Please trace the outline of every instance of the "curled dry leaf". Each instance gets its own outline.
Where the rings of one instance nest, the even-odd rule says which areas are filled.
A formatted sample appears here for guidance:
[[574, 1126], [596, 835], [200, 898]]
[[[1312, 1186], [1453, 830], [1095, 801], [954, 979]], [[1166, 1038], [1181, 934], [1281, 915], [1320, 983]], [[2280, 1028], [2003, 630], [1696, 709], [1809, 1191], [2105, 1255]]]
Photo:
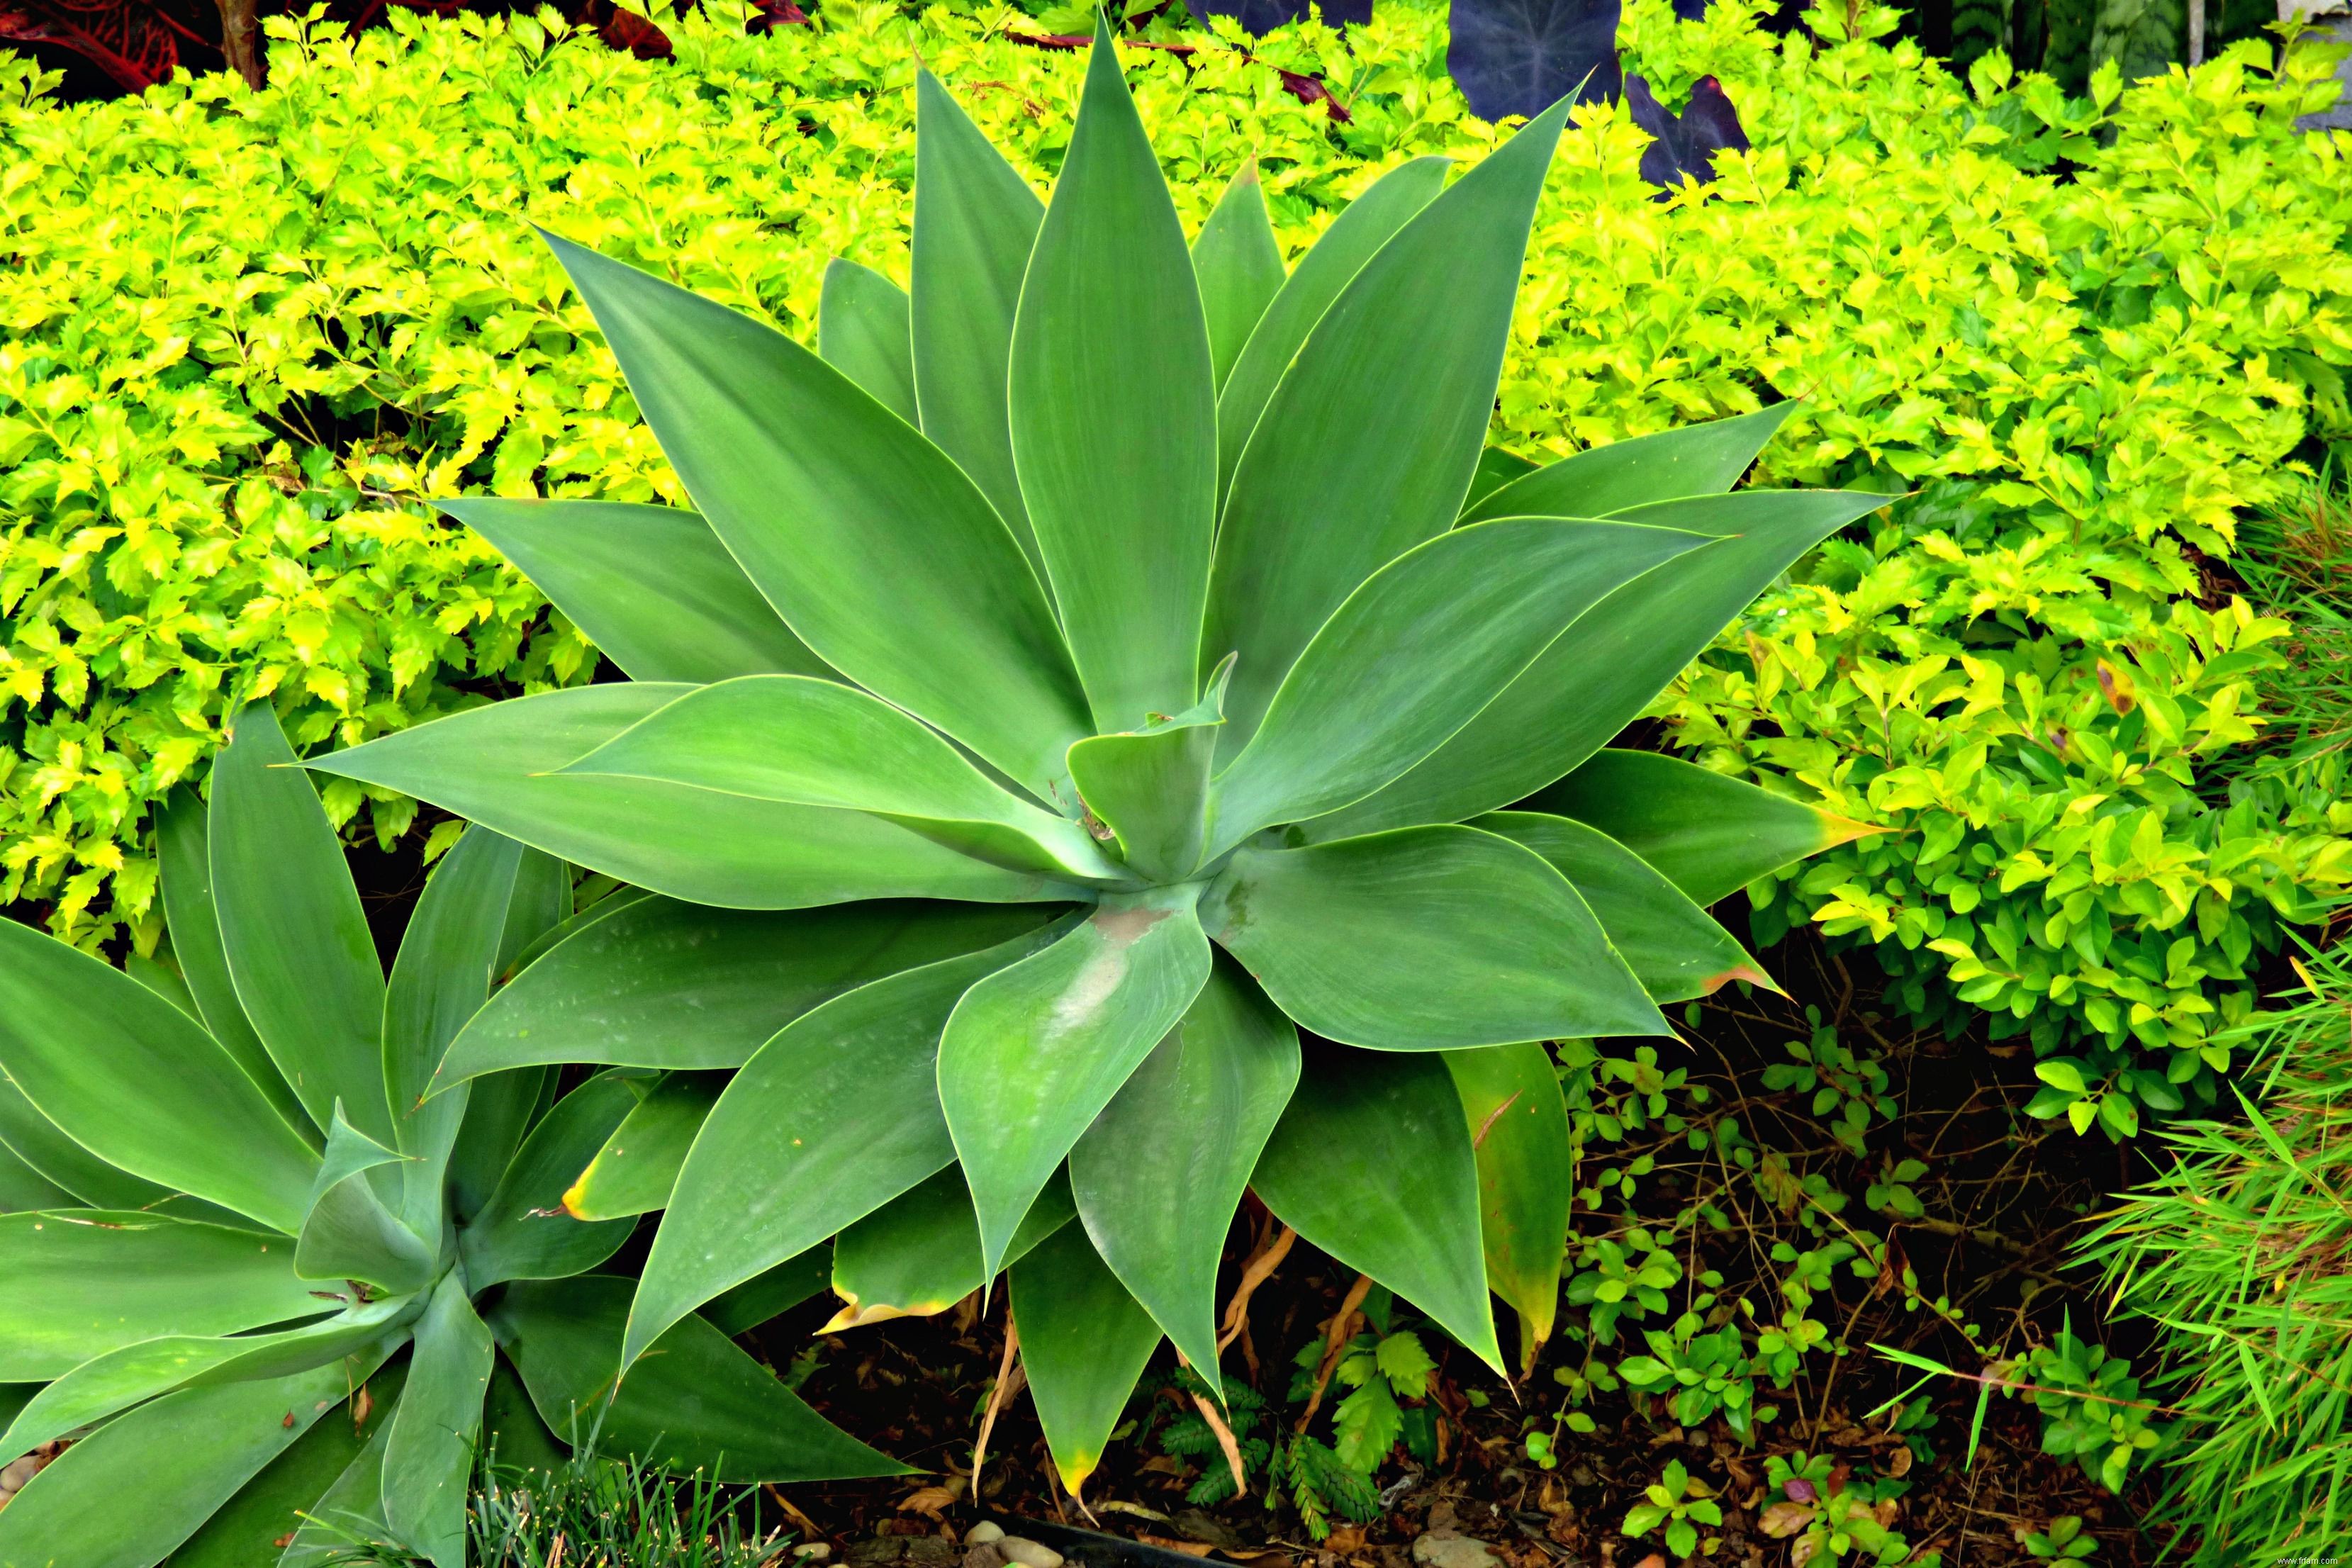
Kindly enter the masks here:
[[1791, 1501], [1777, 1501], [1768, 1506], [1761, 1515], [1759, 1527], [1765, 1535], [1776, 1539], [1787, 1539], [1805, 1530], [1815, 1518], [1815, 1509], [1805, 1503]]

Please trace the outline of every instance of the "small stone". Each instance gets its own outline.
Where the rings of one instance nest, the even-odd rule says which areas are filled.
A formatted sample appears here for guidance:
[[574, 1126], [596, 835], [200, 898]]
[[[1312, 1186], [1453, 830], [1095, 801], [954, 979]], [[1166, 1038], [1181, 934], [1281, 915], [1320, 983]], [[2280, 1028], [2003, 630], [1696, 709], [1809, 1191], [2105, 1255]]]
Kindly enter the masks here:
[[1065, 1560], [1062, 1553], [1038, 1542], [1008, 1534], [1001, 1537], [995, 1544], [1009, 1563], [1020, 1564], [1022, 1568], [1062, 1568]]
[[1412, 1559], [1421, 1568], [1500, 1568], [1490, 1544], [1474, 1538], [1441, 1531], [1428, 1531], [1415, 1538], [1412, 1546]]
[[795, 1560], [806, 1563], [821, 1563], [830, 1559], [831, 1546], [824, 1542], [803, 1543], [793, 1548], [791, 1554]]
[[847, 1559], [850, 1568], [960, 1568], [961, 1552], [954, 1544], [936, 1536], [892, 1534], [856, 1542], [850, 1547]]
[[963, 1542], [967, 1547], [975, 1546], [1004, 1539], [1005, 1532], [1002, 1526], [992, 1521], [983, 1521], [973, 1525], [964, 1533]]
[[27, 1454], [0, 1468], [0, 1491], [12, 1493], [22, 1489], [31, 1479], [40, 1468], [37, 1458]]
[[962, 1568], [1008, 1568], [1009, 1561], [1003, 1552], [1001, 1541], [987, 1541], [967, 1547], [962, 1556]]

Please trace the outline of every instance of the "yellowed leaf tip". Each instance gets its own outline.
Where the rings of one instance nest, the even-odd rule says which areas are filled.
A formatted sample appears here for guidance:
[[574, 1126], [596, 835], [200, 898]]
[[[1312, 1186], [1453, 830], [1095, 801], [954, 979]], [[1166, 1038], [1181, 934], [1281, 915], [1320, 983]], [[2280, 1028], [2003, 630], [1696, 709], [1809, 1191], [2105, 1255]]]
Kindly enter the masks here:
[[574, 1219], [587, 1220], [593, 1217], [585, 1209], [587, 1187], [596, 1167], [596, 1162], [593, 1161], [562, 1196], [561, 1207]]
[[1783, 996], [1788, 995], [1768, 973], [1751, 964], [1738, 964], [1702, 981], [1703, 994], [1711, 995], [1726, 985], [1736, 981], [1744, 981]]
[[1820, 813], [1823, 836], [1815, 851], [1819, 852], [1850, 841], [1892, 832], [1890, 827], [1862, 823], [1829, 813]]

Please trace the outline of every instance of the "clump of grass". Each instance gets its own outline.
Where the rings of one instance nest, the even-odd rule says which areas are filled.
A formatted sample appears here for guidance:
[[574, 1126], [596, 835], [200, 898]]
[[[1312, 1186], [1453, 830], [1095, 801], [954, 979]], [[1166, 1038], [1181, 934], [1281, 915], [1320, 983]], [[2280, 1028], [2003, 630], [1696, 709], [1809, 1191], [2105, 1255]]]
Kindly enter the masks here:
[[2231, 563], [2263, 611], [2285, 616], [2294, 626], [2287, 663], [2263, 678], [2263, 710], [2274, 720], [2273, 732], [2287, 742], [2273, 760], [2291, 765], [2352, 748], [2352, 480], [2331, 467], [2318, 477], [2297, 484], [2282, 501], [2244, 523]]
[[2169, 1479], [2157, 1514], [2182, 1528], [2182, 1562], [2200, 1567], [2280, 1561], [2332, 1547], [2352, 1519], [2352, 948], [2339, 947], [2298, 963], [2305, 989], [2256, 1026], [2257, 1070], [2241, 1096], [2242, 1121], [2174, 1123], [2158, 1131], [2175, 1158], [2169, 1171], [2126, 1194], [2083, 1245], [2083, 1256], [2103, 1270], [2118, 1312], [2152, 1321], [2168, 1394], [2184, 1419], [2166, 1465]]
[[[756, 1492], [724, 1487], [702, 1472], [680, 1479], [651, 1471], [635, 1459], [604, 1460], [584, 1447], [554, 1470], [502, 1466], [487, 1453], [478, 1466], [468, 1512], [468, 1563], [478, 1568], [774, 1568], [788, 1561], [793, 1540], [782, 1529], [762, 1530]], [[336, 1568], [410, 1568], [420, 1561], [405, 1549], [343, 1521], [319, 1521], [350, 1542], [326, 1560]]]

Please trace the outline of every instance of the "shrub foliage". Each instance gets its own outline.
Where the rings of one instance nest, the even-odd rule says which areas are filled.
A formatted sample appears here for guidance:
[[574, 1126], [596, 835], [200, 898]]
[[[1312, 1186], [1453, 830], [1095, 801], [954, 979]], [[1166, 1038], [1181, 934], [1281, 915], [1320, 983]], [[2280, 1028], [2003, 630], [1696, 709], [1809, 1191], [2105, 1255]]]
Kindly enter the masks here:
[[[1755, 142], [1706, 192], [1655, 204], [1637, 168], [1650, 139], [1611, 106], [1579, 110], [1540, 206], [1503, 385], [1498, 438], [1532, 461], [1800, 395], [1807, 406], [1763, 455], [1760, 481], [1904, 491], [1881, 524], [1829, 546], [1660, 702], [1670, 737], [1705, 761], [1891, 828], [1759, 889], [1764, 937], [1802, 920], [1877, 948], [1916, 1012], [1980, 1009], [2066, 1059], [2043, 1110], [2116, 1131], [2210, 1082], [2216, 1027], [2248, 1010], [2252, 956], [2352, 874], [2352, 814], [2330, 764], [2239, 777], [2261, 718], [2254, 693], [2284, 629], [2217, 588], [2238, 509], [2265, 500], [2299, 448], [2345, 433], [2352, 181], [2336, 142], [2291, 129], [2334, 89], [2304, 50], [2275, 78], [2258, 47], [2121, 90], [2108, 71], [2077, 100], [1990, 56], [1959, 85], [1871, 8], [1818, 13], [1814, 37], [1772, 38], [1736, 3], [1684, 24], [1659, 0], [1625, 12], [1626, 62], [1673, 103], [1715, 75]], [[677, 26], [675, 62], [640, 62], [531, 18], [398, 24], [355, 40], [329, 26], [281, 23], [268, 93], [210, 78], [110, 104], [59, 109], [13, 67], [0, 131], [0, 889], [83, 944], [160, 929], [146, 824], [161, 792], [203, 771], [234, 700], [275, 693], [299, 746], [356, 742], [486, 698], [586, 680], [586, 641], [475, 538], [428, 515], [421, 498], [466, 490], [676, 501], [680, 495], [586, 317], [520, 223], [529, 217], [812, 338], [824, 258], [837, 252], [888, 268], [905, 253], [919, 53], [1035, 184], [1059, 167], [1081, 62], [1011, 40], [1015, 14], [844, 6], [759, 37], [723, 7]], [[1443, 14], [1391, 5], [1342, 41], [1318, 27], [1131, 63], [1141, 109], [1191, 223], [1252, 154], [1290, 256], [1382, 170], [1424, 152], [1474, 159], [1496, 142], [1446, 80]], [[337, 819], [391, 841], [415, 822], [412, 802], [337, 784]], [[1283, 68], [1330, 82], [1347, 118], [1285, 91]]]

